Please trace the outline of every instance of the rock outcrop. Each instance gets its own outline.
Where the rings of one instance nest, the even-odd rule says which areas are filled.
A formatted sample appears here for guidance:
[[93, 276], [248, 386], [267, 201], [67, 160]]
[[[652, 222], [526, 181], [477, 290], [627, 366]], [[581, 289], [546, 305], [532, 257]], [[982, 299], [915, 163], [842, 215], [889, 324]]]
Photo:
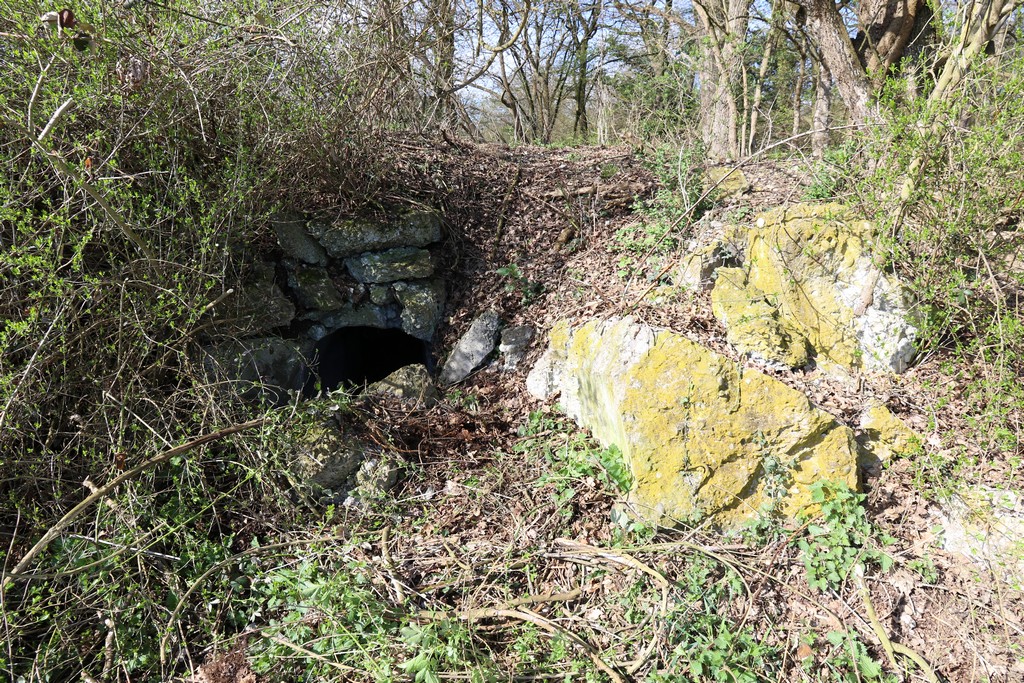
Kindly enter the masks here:
[[288, 402], [293, 394], [301, 392], [307, 375], [306, 358], [309, 352], [296, 342], [274, 337], [263, 337], [227, 342], [203, 349], [203, 367], [210, 381], [227, 392], [243, 399], [261, 401], [274, 405], [282, 405]]
[[297, 214], [278, 214], [269, 221], [279, 248], [274, 260], [253, 263], [236, 286], [238, 293], [218, 305], [217, 333], [233, 336], [230, 341], [215, 343], [206, 348], [202, 361], [213, 381], [229, 384], [247, 399], [261, 397], [277, 404], [286, 401], [290, 392], [303, 392], [313, 348], [327, 336], [347, 328], [397, 329], [427, 344], [432, 340], [445, 307], [446, 283], [438, 268], [436, 244], [442, 236], [440, 218], [430, 211], [397, 213], [387, 218], [310, 218]]
[[706, 184], [713, 194], [719, 198], [729, 198], [741, 196], [750, 190], [751, 186], [743, 171], [738, 168], [727, 166], [713, 166], [706, 169]]
[[369, 384], [364, 391], [364, 395], [384, 395], [391, 396], [405, 400], [422, 407], [430, 407], [436, 404], [440, 399], [440, 394], [426, 367], [421, 364], [412, 364], [400, 368], [382, 380]]
[[859, 423], [860, 435], [858, 439], [863, 451], [861, 462], [862, 468], [876, 471], [896, 457], [910, 455], [921, 448], [923, 439], [906, 424], [881, 404], [873, 404], [863, 411]]
[[474, 319], [466, 333], [461, 337], [445, 364], [439, 377], [441, 384], [452, 384], [462, 381], [488, 357], [495, 348], [501, 323], [499, 315], [494, 311], [486, 311]]
[[934, 519], [940, 531], [943, 549], [962, 556], [992, 571], [994, 575], [1009, 584], [1016, 590], [1024, 589], [1024, 496], [1019, 491], [1003, 490], [977, 485], [959, 491], [942, 502], [934, 513]]
[[811, 405], [803, 394], [756, 370], [746, 368], [679, 335], [624, 319], [593, 321], [574, 329], [561, 322], [549, 333], [549, 347], [530, 374], [527, 385], [533, 395], [543, 399], [559, 393], [561, 406], [603, 444], [618, 446], [633, 474], [634, 488], [629, 497], [639, 513], [659, 523], [710, 521], [715, 527], [734, 528], [764, 512], [792, 518], [812, 508], [810, 486], [823, 478], [857, 487], [857, 449], [852, 430]]
[[794, 367], [805, 364], [809, 357], [826, 370], [904, 372], [914, 357], [918, 332], [907, 294], [895, 277], [876, 268], [867, 250], [872, 234], [871, 224], [855, 218], [846, 208], [838, 205], [799, 205], [773, 210], [761, 216], [749, 234], [741, 268], [718, 268], [712, 298], [714, 313], [726, 328], [729, 341], [741, 351]]

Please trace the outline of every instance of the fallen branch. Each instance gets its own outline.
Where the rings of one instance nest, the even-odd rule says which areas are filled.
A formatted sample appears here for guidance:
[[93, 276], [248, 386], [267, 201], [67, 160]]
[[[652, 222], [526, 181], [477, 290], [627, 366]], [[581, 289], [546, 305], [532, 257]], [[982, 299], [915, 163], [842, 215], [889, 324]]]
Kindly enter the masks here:
[[915, 663], [930, 683], [940, 683], [939, 677], [922, 656], [907, 646], [892, 642], [877, 615], [870, 597], [870, 593], [863, 578], [863, 566], [859, 564], [853, 573], [854, 580], [864, 604], [868, 619], [874, 632], [894, 669], [901, 670], [894, 655], [898, 653], [906, 657]]

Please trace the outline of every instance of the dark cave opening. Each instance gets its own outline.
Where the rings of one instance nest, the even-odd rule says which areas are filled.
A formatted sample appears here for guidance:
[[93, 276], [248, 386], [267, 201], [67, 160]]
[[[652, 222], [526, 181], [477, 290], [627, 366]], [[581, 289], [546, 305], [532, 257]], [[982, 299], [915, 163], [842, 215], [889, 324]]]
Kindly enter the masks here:
[[310, 372], [303, 393], [308, 396], [316, 394], [318, 384], [321, 391], [329, 391], [339, 388], [357, 388], [383, 379], [399, 368], [416, 363], [422, 363], [432, 370], [432, 361], [429, 344], [400, 330], [360, 326], [342, 328], [327, 335], [316, 343], [310, 365]]

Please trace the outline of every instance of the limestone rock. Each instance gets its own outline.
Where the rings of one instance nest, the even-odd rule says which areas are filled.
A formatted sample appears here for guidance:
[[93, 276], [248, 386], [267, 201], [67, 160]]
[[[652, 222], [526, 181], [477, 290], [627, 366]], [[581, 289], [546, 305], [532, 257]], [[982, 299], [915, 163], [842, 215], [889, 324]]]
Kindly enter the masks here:
[[232, 323], [228, 328], [239, 334], [255, 334], [264, 333], [272, 329], [289, 325], [295, 317], [296, 309], [291, 300], [287, 298], [279, 286], [275, 282], [274, 265], [266, 263], [259, 263], [254, 265], [251, 272], [241, 285], [235, 303], [236, 307], [232, 317], [237, 323]]
[[333, 425], [329, 423], [321, 426], [312, 427], [295, 439], [290, 469], [304, 481], [335, 493], [346, 491], [354, 485], [353, 477], [366, 457], [364, 445], [344, 435]]
[[315, 311], [330, 311], [343, 307], [346, 302], [331, 279], [326, 269], [321, 267], [298, 264], [289, 274], [289, 284], [297, 300], [303, 307]]
[[327, 265], [327, 255], [323, 248], [306, 230], [306, 221], [298, 217], [280, 215], [271, 219], [272, 226], [282, 250], [290, 257], [309, 264], [323, 266]]
[[714, 187], [713, 194], [720, 198], [726, 198], [737, 197], [749, 191], [751, 186], [742, 170], [728, 166], [711, 166], [706, 171], [706, 178], [708, 187]]
[[711, 288], [715, 272], [720, 268], [738, 265], [738, 255], [730, 245], [724, 242], [720, 242], [703, 247], [683, 257], [679, 266], [674, 271], [671, 277], [674, 284], [684, 287], [692, 291], [703, 291]]
[[445, 296], [445, 286], [443, 280], [436, 278], [394, 283], [393, 288], [397, 299], [402, 307], [401, 316], [401, 326], [406, 333], [421, 340], [428, 341], [432, 338], [443, 311]]
[[441, 239], [441, 221], [435, 213], [427, 211], [405, 212], [396, 219], [388, 221], [360, 218], [348, 218], [332, 221], [317, 219], [310, 221], [307, 228], [332, 257], [343, 258], [370, 251], [378, 251], [400, 247], [424, 247]]
[[274, 337], [229, 341], [205, 350], [204, 366], [211, 379], [229, 388], [231, 392], [245, 400], [262, 400], [275, 405], [282, 405], [289, 401], [289, 392], [301, 392], [307, 374], [305, 356], [302, 348], [298, 343]]
[[862, 459], [862, 467], [876, 469], [898, 456], [913, 453], [923, 441], [918, 434], [888, 410], [884, 405], [876, 404], [869, 407], [862, 413], [859, 424], [861, 436], [858, 440], [866, 457]]
[[994, 575], [1004, 580], [1018, 590], [1024, 589], [1024, 498], [1019, 491], [999, 490], [984, 486], [972, 486], [943, 502], [934, 517], [942, 530], [942, 542], [945, 550], [961, 555], [991, 570]]
[[500, 316], [494, 311], [486, 311], [478, 316], [471, 324], [468, 330], [460, 339], [449, 357], [446, 361], [439, 378], [442, 384], [453, 384], [464, 379], [485, 360], [494, 349], [496, 344], [500, 325]]
[[367, 386], [363, 393], [389, 395], [408, 400], [420, 406], [427, 407], [435, 405], [441, 397], [426, 367], [421, 364], [414, 364], [400, 368], [383, 379]]
[[679, 335], [645, 326], [627, 318], [590, 322], [575, 330], [561, 322], [549, 333], [549, 348], [528, 378], [529, 391], [542, 399], [560, 391], [560, 402], [567, 413], [592, 431], [600, 443], [618, 446], [633, 474], [634, 488], [629, 497], [640, 514], [657, 523], [693, 522], [708, 518], [714, 526], [733, 529], [767, 509], [789, 517], [813, 509], [810, 486], [823, 478], [857, 486], [857, 453], [852, 431], [824, 412], [811, 406], [805, 395], [756, 370], [745, 368]]
[[390, 328], [398, 321], [398, 313], [394, 306], [386, 306], [366, 305], [356, 306], [351, 303], [347, 303], [339, 309], [326, 312], [316, 312], [308, 317], [320, 321], [320, 326], [328, 333], [344, 327], [367, 327]]
[[[866, 249], [873, 232], [870, 223], [855, 219], [846, 208], [838, 205], [797, 205], [768, 212], [760, 217], [750, 234], [744, 260], [744, 280], [719, 278], [715, 286], [724, 289], [716, 296], [720, 302], [731, 301], [731, 307], [720, 305], [717, 313], [727, 327], [745, 319], [763, 317], [765, 301], [776, 309], [778, 325], [794, 340], [805, 337], [818, 364], [827, 369], [903, 372], [915, 355], [914, 343], [918, 333], [907, 294], [894, 276], [876, 270]], [[744, 312], [744, 301], [754, 302], [752, 310]]]
[[383, 306], [397, 301], [393, 290], [388, 285], [382, 284], [374, 284], [369, 287], [369, 297], [371, 302], [376, 305]]
[[381, 499], [397, 484], [403, 462], [398, 454], [387, 451], [381, 451], [377, 455], [367, 458], [362, 464], [356, 474], [355, 485], [344, 502], [347, 507], [362, 507]]
[[808, 341], [795, 330], [788, 328], [779, 321], [779, 309], [770, 303], [767, 296], [747, 283], [745, 271], [738, 268], [720, 268], [717, 272], [716, 284], [711, 294], [713, 313], [726, 329], [726, 340], [740, 351], [765, 360], [778, 362], [792, 368], [805, 367], [810, 361]]
[[529, 325], [521, 325], [501, 330], [500, 341], [498, 348], [499, 352], [504, 358], [503, 367], [507, 370], [515, 369], [524, 358], [535, 335], [535, 329]]
[[360, 282], [369, 284], [387, 283], [403, 280], [429, 278], [434, 272], [433, 256], [428, 250], [412, 247], [401, 247], [381, 252], [369, 252], [346, 260], [346, 265], [350, 273]]

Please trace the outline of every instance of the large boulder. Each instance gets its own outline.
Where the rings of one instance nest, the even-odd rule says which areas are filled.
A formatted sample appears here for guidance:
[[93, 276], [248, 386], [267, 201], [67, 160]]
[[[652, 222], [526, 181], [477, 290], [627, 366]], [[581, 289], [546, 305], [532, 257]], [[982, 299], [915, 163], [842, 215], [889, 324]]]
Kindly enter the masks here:
[[327, 494], [321, 499], [330, 502], [365, 506], [383, 497], [397, 483], [403, 459], [398, 454], [344, 434], [331, 420], [324, 423], [310, 425], [293, 437], [288, 469], [300, 482], [312, 486], [315, 492]]
[[[804, 358], [799, 348], [805, 339], [817, 364], [827, 369], [903, 372], [914, 358], [918, 332], [908, 295], [895, 277], [876, 268], [867, 249], [874, 231], [868, 222], [856, 219], [845, 207], [834, 205], [797, 205], [770, 211], [760, 217], [748, 237], [743, 269], [720, 269], [712, 296], [714, 313], [728, 330], [729, 340], [741, 350], [795, 366]], [[774, 339], [763, 339], [762, 334], [788, 337], [792, 345], [773, 354]], [[766, 325], [749, 325], [749, 321], [766, 319], [765, 304], [772, 308], [774, 321]]]
[[307, 309], [319, 312], [340, 309], [345, 305], [346, 301], [338, 290], [326, 269], [322, 267], [297, 264], [289, 274], [289, 285], [300, 305]]
[[334, 493], [341, 493], [354, 486], [354, 476], [366, 458], [367, 446], [350, 436], [345, 435], [333, 422], [328, 421], [322, 424], [308, 426], [292, 440], [289, 469], [293, 473], [302, 481]]
[[783, 320], [776, 302], [763, 295], [755, 295], [751, 290], [745, 271], [740, 268], [718, 268], [715, 284], [711, 294], [713, 312], [726, 329], [726, 340], [742, 352], [760, 358], [781, 363], [792, 368], [799, 368], [810, 364], [810, 347], [806, 338]]
[[821, 479], [842, 482], [853, 488], [857, 485], [857, 450], [852, 431], [821, 410], [814, 408], [803, 394], [758, 371], [744, 367], [677, 334], [661, 331], [625, 318], [590, 322], [574, 330], [562, 321], [549, 333], [549, 347], [528, 378], [527, 387], [535, 397], [546, 398], [559, 392], [561, 406], [602, 443], [619, 447], [635, 479], [630, 498], [638, 512], [656, 523], [693, 522], [709, 519], [714, 526], [732, 529], [765, 512], [794, 517], [813, 508], [810, 486]]
[[857, 440], [862, 448], [861, 469], [877, 471], [897, 457], [911, 455], [920, 450], [923, 443], [922, 437], [896, 416], [883, 405], [875, 403], [869, 406], [862, 412], [859, 423], [860, 434]]
[[942, 501], [933, 515], [940, 532], [943, 549], [962, 556], [991, 571], [995, 577], [1009, 584], [1016, 590], [1024, 589], [1024, 495], [1014, 490], [1002, 490], [976, 484], [961, 490]]

